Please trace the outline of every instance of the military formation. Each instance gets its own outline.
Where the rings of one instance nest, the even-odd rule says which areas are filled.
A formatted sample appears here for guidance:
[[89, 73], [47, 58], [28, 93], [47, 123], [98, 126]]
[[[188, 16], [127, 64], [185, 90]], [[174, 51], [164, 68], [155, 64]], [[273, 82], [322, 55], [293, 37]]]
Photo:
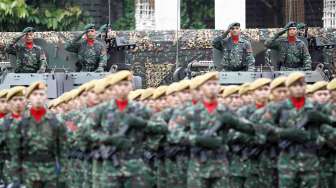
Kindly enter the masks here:
[[219, 86], [219, 72], [209, 72], [189, 80], [183, 80], [167, 86], [135, 90], [132, 89], [132, 72], [124, 70], [111, 74], [102, 79], [88, 82], [54, 100], [47, 101], [47, 86], [42, 82], [35, 82], [27, 87], [19, 86], [0, 91], [0, 175], [1, 183], [8, 187], [49, 188], [57, 187], [110, 188], [151, 187], [212, 188], [277, 187], [284, 188], [307, 187], [335, 187], [336, 172], [335, 163], [336, 127], [335, 111], [336, 97], [336, 81], [319, 81], [311, 85], [306, 84], [304, 74], [300, 72], [294, 72], [287, 77], [279, 77], [273, 80], [263, 78], [240, 85]]

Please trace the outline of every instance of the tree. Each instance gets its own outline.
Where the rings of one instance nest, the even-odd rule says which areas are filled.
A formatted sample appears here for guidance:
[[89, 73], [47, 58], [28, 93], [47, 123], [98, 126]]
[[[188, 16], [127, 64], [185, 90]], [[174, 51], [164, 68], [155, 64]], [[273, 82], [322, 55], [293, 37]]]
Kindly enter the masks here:
[[67, 30], [73, 30], [78, 28], [83, 25], [83, 24], [88, 17], [83, 14], [80, 7], [69, 4], [61, 0], [46, 0], [42, 1], [38, 0], [0, 0], [0, 31], [20, 31], [27, 26], [33, 26], [41, 31], [46, 30], [54, 30], [58, 31]]
[[215, 24], [215, 20], [214, 15], [215, 14], [214, 7], [214, 0], [181, 0], [181, 28], [186, 29], [213, 29]]

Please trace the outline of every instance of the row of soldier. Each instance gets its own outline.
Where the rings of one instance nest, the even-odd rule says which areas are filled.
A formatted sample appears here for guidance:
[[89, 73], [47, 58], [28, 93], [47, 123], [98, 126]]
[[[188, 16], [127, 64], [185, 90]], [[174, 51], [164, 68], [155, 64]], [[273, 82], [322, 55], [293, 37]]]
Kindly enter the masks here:
[[49, 102], [46, 108], [46, 85], [41, 82], [34, 83], [27, 88], [19, 86], [0, 92], [1, 127], [0, 125], [1, 179], [10, 186], [45, 187], [149, 187], [186, 187], [190, 188], [227, 187], [335, 187], [335, 125], [336, 79], [329, 83], [322, 81], [306, 86], [304, 74], [295, 72], [286, 77], [280, 77], [273, 80], [263, 78], [238, 86], [233, 85], [222, 87], [218, 84], [218, 72], [213, 72], [166, 86], [132, 91], [132, 74], [128, 71], [121, 71], [102, 79], [89, 82]]
[[[215, 38], [213, 42], [213, 60], [217, 71], [255, 71], [255, 60], [251, 44], [248, 39], [244, 39], [241, 35], [240, 23], [232, 23], [229, 27], [222, 35]], [[271, 38], [265, 41], [265, 47], [278, 51], [279, 55], [279, 59], [277, 63], [277, 68], [281, 70], [311, 70], [311, 59], [306, 40], [298, 35], [300, 29], [304, 28], [304, 24], [297, 24], [293, 22], [289, 22], [288, 24]], [[76, 36], [73, 40], [65, 44], [65, 49], [70, 52], [77, 54], [78, 58], [76, 65], [78, 71], [91, 72], [95, 71], [102, 72], [107, 70], [107, 63], [108, 59], [107, 48], [105, 41], [95, 39], [104, 34], [108, 38], [113, 37], [111, 28], [107, 25], [103, 25], [99, 30], [97, 36], [94, 24], [88, 24], [80, 35]], [[34, 44], [34, 28], [28, 26], [21, 34], [5, 47], [4, 45], [0, 44], [0, 48], [5, 48], [8, 53], [16, 56], [16, 61], [15, 72], [20, 73], [28, 73], [45, 72], [47, 68], [47, 59], [44, 51], [41, 46]], [[287, 32], [287, 38], [281, 36]], [[24, 43], [18, 42], [24, 37]]]

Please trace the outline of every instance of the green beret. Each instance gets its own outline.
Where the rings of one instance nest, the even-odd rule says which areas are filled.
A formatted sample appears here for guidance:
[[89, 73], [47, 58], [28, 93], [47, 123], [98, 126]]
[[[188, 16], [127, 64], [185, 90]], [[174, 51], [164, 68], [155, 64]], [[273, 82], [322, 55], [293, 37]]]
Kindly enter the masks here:
[[297, 24], [294, 22], [290, 22], [288, 26], [288, 28], [297, 28]]
[[231, 29], [235, 26], [236, 26], [240, 27], [240, 23], [236, 22], [235, 22], [231, 24], [230, 24], [229, 28]]
[[296, 25], [297, 29], [304, 29], [306, 26], [307, 25], [303, 23], [299, 23]]
[[95, 29], [95, 25], [91, 23], [89, 24], [87, 24], [84, 28], [85, 31], [87, 31], [91, 29]]
[[31, 32], [35, 32], [35, 29], [32, 27], [27, 27], [21, 32], [26, 33]]
[[98, 31], [101, 33], [105, 33], [109, 28], [111, 28], [110, 24], [105, 24], [101, 26]]

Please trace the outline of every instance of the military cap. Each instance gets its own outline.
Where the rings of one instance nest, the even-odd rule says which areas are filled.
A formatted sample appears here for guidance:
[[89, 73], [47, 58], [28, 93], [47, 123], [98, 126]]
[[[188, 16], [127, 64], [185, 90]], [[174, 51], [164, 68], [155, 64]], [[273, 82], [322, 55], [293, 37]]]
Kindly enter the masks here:
[[267, 78], [260, 78], [256, 80], [250, 85], [250, 90], [255, 90], [265, 85], [269, 85], [270, 84], [272, 80]]
[[157, 88], [156, 88], [153, 94], [152, 99], [157, 99], [162, 96], [164, 96], [168, 87], [169, 86], [161, 86]]
[[192, 80], [191, 78], [190, 89], [197, 89], [200, 85], [201, 87], [200, 80], [201, 80], [203, 75], [199, 75], [201, 76], [194, 77]]
[[53, 106], [54, 108], [54, 104], [56, 100], [52, 100], [48, 102], [48, 105], [47, 105], [50, 110]]
[[227, 86], [224, 91], [222, 96], [224, 97], [224, 98], [236, 93], [238, 94], [240, 89], [240, 87], [236, 85], [229, 85], [231, 86]]
[[6, 90], [1, 90], [0, 93], [0, 98], [6, 98], [8, 91], [9, 90], [4, 89]]
[[220, 92], [220, 94], [224, 93], [226, 86], [220, 86], [219, 94]]
[[139, 89], [137, 90], [131, 91], [128, 96], [128, 99], [131, 100], [135, 100], [141, 96], [143, 91], [145, 90], [143, 89]]
[[47, 87], [45, 83], [41, 81], [38, 81], [33, 83], [27, 88], [26, 92], [26, 96], [27, 98], [31, 95], [33, 91], [42, 89], [45, 90], [47, 89]]
[[131, 81], [132, 81], [133, 77], [131, 72], [127, 70], [122, 70], [124, 71], [120, 71], [114, 74], [114, 75], [107, 78], [107, 81], [109, 85], [113, 85], [119, 83], [119, 82], [124, 80]]
[[281, 86], [285, 86], [286, 84], [286, 80], [287, 78], [283, 76], [281, 76], [276, 78], [271, 82], [270, 86], [270, 90], [274, 90], [276, 88]]
[[288, 78], [287, 76], [286, 85], [288, 87], [292, 85], [292, 84], [301, 79], [304, 79], [305, 77], [305, 75], [301, 72], [294, 72], [290, 74], [289, 74]]
[[191, 81], [189, 80], [183, 80], [179, 82], [178, 83], [178, 84], [176, 88], [176, 91], [182, 91], [186, 89], [190, 89]]
[[35, 29], [32, 27], [26, 27], [22, 32], [22, 33], [26, 33], [24, 34], [31, 32], [35, 32]]
[[304, 29], [306, 26], [307, 25], [301, 22], [296, 24], [297, 29]]
[[144, 90], [141, 94], [140, 100], [142, 101], [150, 98], [154, 93], [155, 89], [153, 88], [148, 88]]
[[106, 79], [103, 79], [96, 81], [94, 88], [95, 93], [98, 93], [96, 94], [103, 92], [107, 86], [106, 81]]
[[331, 91], [336, 89], [336, 78], [332, 80], [328, 83], [327, 88], [327, 89]]
[[95, 85], [95, 84], [97, 80], [92, 80], [84, 84], [85, 90], [86, 91], [90, 91], [88, 90], [94, 89]]
[[108, 32], [106, 31], [110, 28], [110, 24], [105, 24], [101, 26], [98, 31], [102, 33]]
[[95, 29], [95, 24], [90, 23], [90, 24], [85, 25], [84, 30], [87, 31], [91, 29]]
[[200, 86], [204, 84], [206, 82], [210, 80], [217, 80], [219, 79], [219, 75], [218, 72], [209, 72], [203, 75], [198, 79], [198, 83], [196, 83]]
[[286, 26], [289, 28], [297, 28], [297, 24], [295, 22], [291, 21], [289, 22], [288, 22]]
[[6, 97], [7, 101], [11, 100], [13, 97], [18, 96], [25, 96], [25, 93], [26, 87], [22, 86], [17, 86], [15, 87], [14, 87], [8, 90], [8, 92]]
[[62, 95], [62, 102], [66, 103], [70, 101], [71, 99], [72, 101], [72, 96], [73, 96], [71, 92], [71, 91], [67, 92]]
[[240, 86], [239, 94], [242, 95], [243, 95], [250, 91], [250, 87], [251, 83], [244, 83], [244, 84]]
[[310, 85], [310, 84], [306, 86], [306, 94], [310, 94], [314, 92], [312, 92], [313, 85]]
[[313, 93], [320, 90], [326, 90], [327, 88], [328, 82], [324, 81], [317, 81], [319, 82], [315, 82], [312, 86], [311, 91]]
[[166, 91], [166, 95], [169, 95], [175, 92], [176, 92], [176, 88], [178, 84], [179, 83], [175, 82], [171, 84], [170, 84], [167, 89]]
[[228, 26], [230, 27], [228, 28], [233, 29], [234, 26], [236, 26], [240, 27], [240, 23], [236, 22], [233, 23]]
[[53, 103], [54, 107], [56, 107], [63, 103], [63, 97], [61, 96], [59, 97], [54, 100], [54, 105]]

